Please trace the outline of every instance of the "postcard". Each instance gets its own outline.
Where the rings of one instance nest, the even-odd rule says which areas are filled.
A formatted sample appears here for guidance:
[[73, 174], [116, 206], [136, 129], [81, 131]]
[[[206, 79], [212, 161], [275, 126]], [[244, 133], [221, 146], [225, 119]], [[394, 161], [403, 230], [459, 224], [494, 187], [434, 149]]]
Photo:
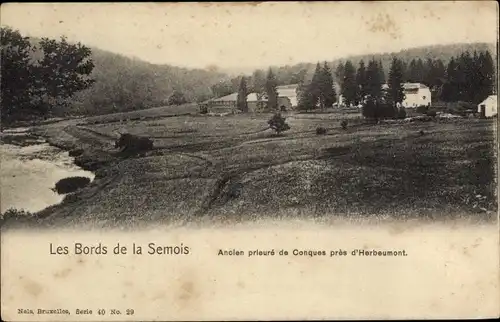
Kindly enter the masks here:
[[498, 201], [498, 3], [493, 1], [356, 1], [350, 2], [6, 3], [1, 5], [1, 171], [1, 318], [6, 321], [166, 321], [496, 318], [500, 316], [500, 265]]

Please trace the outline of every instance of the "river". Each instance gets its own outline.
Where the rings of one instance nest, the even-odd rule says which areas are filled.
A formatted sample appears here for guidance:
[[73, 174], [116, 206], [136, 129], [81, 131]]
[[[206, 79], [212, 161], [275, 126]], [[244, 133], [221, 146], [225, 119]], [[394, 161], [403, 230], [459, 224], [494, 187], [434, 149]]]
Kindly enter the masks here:
[[[49, 206], [60, 203], [64, 197], [51, 190], [60, 179], [73, 176], [81, 176], [88, 177], [93, 181], [94, 175], [92, 172], [86, 171], [73, 164], [74, 158], [70, 157], [67, 152], [51, 146], [42, 140], [31, 145], [26, 146], [10, 144], [0, 144], [0, 202], [1, 214], [10, 208], [32, 212], [37, 212]], [[15, 131], [7, 134], [10, 135], [16, 135]], [[22, 131], [17, 133], [22, 136]]]

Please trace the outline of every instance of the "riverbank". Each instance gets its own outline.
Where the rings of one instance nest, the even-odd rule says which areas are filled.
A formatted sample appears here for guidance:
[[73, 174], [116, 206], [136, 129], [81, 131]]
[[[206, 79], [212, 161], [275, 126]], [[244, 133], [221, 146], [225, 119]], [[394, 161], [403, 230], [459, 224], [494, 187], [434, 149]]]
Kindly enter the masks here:
[[92, 172], [81, 168], [75, 164], [75, 160], [67, 151], [49, 144], [46, 139], [33, 132], [31, 128], [14, 128], [5, 130], [1, 134], [1, 142], [0, 146], [1, 158], [1, 207], [2, 221], [10, 217], [16, 220], [36, 220], [42, 218], [39, 214], [49, 207], [63, 202], [69, 194], [59, 194], [52, 190], [60, 180], [70, 177], [84, 177], [92, 180], [96, 177]]

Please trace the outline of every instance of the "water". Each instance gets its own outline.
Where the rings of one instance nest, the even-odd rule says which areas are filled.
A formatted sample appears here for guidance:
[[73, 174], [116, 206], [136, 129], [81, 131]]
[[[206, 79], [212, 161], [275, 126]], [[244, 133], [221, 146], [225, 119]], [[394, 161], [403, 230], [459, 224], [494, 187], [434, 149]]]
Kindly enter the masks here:
[[73, 164], [73, 158], [69, 157], [68, 153], [44, 143], [24, 147], [8, 144], [0, 144], [0, 207], [3, 214], [8, 208], [23, 209], [30, 212], [39, 211], [49, 206], [60, 203], [63, 199], [65, 195], [59, 195], [51, 190], [60, 179], [72, 176], [84, 176], [94, 180], [94, 173], [82, 169]]

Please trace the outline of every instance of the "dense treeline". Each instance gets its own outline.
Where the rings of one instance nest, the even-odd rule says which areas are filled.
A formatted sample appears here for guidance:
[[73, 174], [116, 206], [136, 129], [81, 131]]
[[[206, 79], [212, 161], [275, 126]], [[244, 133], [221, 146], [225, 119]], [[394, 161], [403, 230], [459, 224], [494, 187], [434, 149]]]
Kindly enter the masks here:
[[3, 124], [20, 118], [45, 117], [53, 113], [54, 106], [66, 108], [70, 105], [70, 98], [76, 93], [90, 87], [95, 82], [90, 76], [94, 67], [94, 63], [90, 57], [91, 52], [89, 48], [80, 44], [69, 44], [64, 37], [59, 41], [43, 38], [33, 47], [28, 38], [21, 36], [19, 32], [11, 29], [2, 27], [0, 31], [1, 47], [1, 115]]
[[[395, 63], [402, 82], [419, 83], [427, 85], [431, 90], [434, 100], [438, 100], [450, 102], [459, 101], [478, 103], [493, 92], [496, 82], [496, 78], [493, 59], [489, 51], [474, 52], [472, 55], [467, 51], [450, 59], [447, 65], [440, 59], [432, 59], [428, 58], [425, 62], [420, 59], [413, 59], [408, 62], [395, 56], [391, 62], [389, 72], [393, 71]], [[367, 94], [378, 98], [381, 84], [386, 83], [384, 67], [380, 62], [373, 57], [365, 68], [365, 61], [360, 60], [356, 73], [352, 61], [338, 64], [336, 75], [341, 88], [341, 93], [344, 99], [343, 103], [347, 105], [353, 104], [358, 105]], [[387, 82], [389, 87], [391, 82]]]
[[[2, 54], [1, 66], [2, 80], [2, 121], [29, 116], [44, 117], [66, 115], [91, 115], [134, 110], [166, 105], [177, 105], [189, 102], [199, 102], [237, 92], [248, 93], [256, 92], [258, 99], [265, 98], [272, 106], [276, 100], [276, 85], [299, 84], [299, 95], [301, 108], [330, 107], [341, 93], [345, 104], [357, 104], [367, 95], [377, 96], [380, 88], [379, 84], [387, 83], [393, 56], [401, 61], [402, 80], [425, 83], [433, 89], [433, 95], [440, 99], [448, 101], [477, 101], [489, 93], [496, 83], [494, 71], [497, 65], [489, 52], [493, 52], [488, 44], [434, 46], [404, 50], [398, 53], [351, 57], [347, 59], [319, 64], [302, 63], [291, 66], [272, 67], [267, 70], [256, 70], [242, 81], [242, 76], [230, 77], [214, 68], [204, 69], [189, 69], [163, 65], [157, 65], [77, 44], [71, 44], [63, 38], [59, 40], [26, 38], [11, 28], [2, 28], [1, 42]], [[240, 101], [241, 108], [246, 110], [245, 103]]]

